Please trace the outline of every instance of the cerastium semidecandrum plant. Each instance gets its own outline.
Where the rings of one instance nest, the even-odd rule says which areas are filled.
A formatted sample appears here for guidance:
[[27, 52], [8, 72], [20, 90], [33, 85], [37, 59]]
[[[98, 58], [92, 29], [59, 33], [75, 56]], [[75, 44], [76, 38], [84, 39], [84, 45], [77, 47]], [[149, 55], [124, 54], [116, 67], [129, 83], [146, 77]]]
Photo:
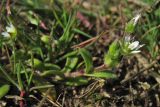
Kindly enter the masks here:
[[140, 44], [140, 42], [138, 41], [134, 41], [134, 37], [131, 36], [132, 32], [133, 33], [137, 23], [138, 23], [138, 21], [141, 16], [141, 14], [138, 14], [126, 24], [125, 29], [125, 33], [123, 34], [126, 34], [122, 39], [114, 41], [109, 47], [109, 49], [107, 53], [105, 54], [104, 61], [106, 65], [110, 67], [114, 67], [120, 62], [120, 58], [122, 58], [122, 57], [131, 55], [141, 52], [140, 49], [140, 48], [144, 46], [144, 44]]
[[[76, 49], [62, 56], [54, 61], [53, 60], [51, 56], [53, 52], [52, 53], [53, 50], [51, 45], [53, 41], [49, 35], [43, 35], [39, 38], [36, 40], [41, 40], [37, 42], [37, 45], [35, 41], [36, 46], [40, 44], [44, 44], [44, 47], [38, 48], [31, 48], [26, 55], [26, 59], [17, 61], [16, 59], [18, 58], [16, 54], [18, 53], [18, 49], [16, 49], [13, 44], [13, 46], [8, 46], [13, 48], [12, 51], [11, 65], [13, 65], [11, 73], [8, 73], [8, 72], [4, 70], [5, 66], [1, 66], [1, 70], [3, 74], [7, 77], [10, 82], [18, 88], [22, 95], [24, 90], [31, 91], [34, 89], [37, 89], [42, 88], [43, 84], [39, 86], [31, 87], [31, 83], [38, 84], [40, 84], [40, 80], [44, 82], [46, 77], [49, 78], [55, 77], [53, 81], [55, 82], [59, 81], [64, 83], [67, 85], [72, 85], [76, 86], [81, 85], [88, 83], [89, 79], [87, 78], [116, 78], [116, 75], [112, 72], [108, 72], [107, 69], [109, 68], [113, 68], [115, 67], [120, 63], [121, 57], [126, 56], [132, 55], [133, 54], [138, 53], [141, 51], [139, 50], [143, 45], [144, 44], [141, 45], [139, 41], [134, 41], [133, 37], [130, 35], [134, 30], [137, 23], [141, 15], [140, 14], [136, 16], [131, 20], [131, 21], [126, 24], [125, 31], [128, 35], [123, 38], [119, 40], [114, 41], [109, 47], [109, 51], [105, 53], [104, 58], [104, 65], [108, 68], [98, 69], [98, 72], [96, 68], [96, 67], [93, 66], [93, 62], [91, 53], [85, 47]], [[6, 31], [2, 33], [4, 40], [5, 41], [3, 41], [5, 45], [11, 45], [7, 42], [14, 44], [17, 40], [17, 30], [14, 26], [14, 25], [10, 23], [8, 27], [6, 27]], [[54, 40], [58, 42], [54, 45], [59, 45], [55, 48], [58, 48], [64, 45], [62, 41], [67, 41], [65, 40], [66, 38], [68, 42], [67, 43], [71, 41], [68, 34], [72, 34], [72, 28], [73, 22], [71, 21], [73, 16], [69, 16], [68, 20], [69, 20], [68, 24], [67, 24], [69, 28], [65, 28], [66, 33], [64, 32], [63, 37], [60, 38], [60, 40]], [[66, 61], [64, 65], [64, 67], [59, 67], [61, 66], [57, 64], [66, 59]], [[51, 54], [47, 55], [42, 51], [45, 50]], [[26, 83], [22, 80], [22, 77], [25, 77]], [[52, 87], [54, 86], [52, 85], [48, 85], [43, 87]], [[39, 58], [35, 58], [36, 55], [41, 57]], [[64, 47], [63, 48], [67, 48], [67, 45]], [[27, 87], [25, 87], [26, 85], [27, 83]], [[11, 78], [14, 77], [14, 79]], [[39, 80], [36, 79], [38, 78]]]

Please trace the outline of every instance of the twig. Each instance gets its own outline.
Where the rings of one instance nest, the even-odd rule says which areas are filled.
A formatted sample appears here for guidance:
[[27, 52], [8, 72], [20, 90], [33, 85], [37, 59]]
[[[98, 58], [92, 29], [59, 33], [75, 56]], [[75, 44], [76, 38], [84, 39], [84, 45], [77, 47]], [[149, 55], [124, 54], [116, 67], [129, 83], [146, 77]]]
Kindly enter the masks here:
[[42, 107], [44, 102], [46, 99], [48, 94], [50, 93], [51, 89], [50, 87], [46, 92], [46, 95], [45, 95], [37, 106], [38, 107]]
[[148, 67], [144, 68], [141, 70], [139, 70], [141, 71], [133, 75], [129, 78], [125, 79], [121, 81], [121, 84], [125, 84], [134, 78], [139, 76], [139, 75], [143, 73], [149, 69], [152, 68], [153, 65], [157, 63], [158, 60], [160, 60], [160, 56], [159, 55], [156, 59], [156, 60], [153, 61]]
[[59, 102], [55, 101], [55, 102], [48, 98], [46, 99], [51, 103], [53, 103], [51, 104], [57, 107], [63, 107]]
[[[79, 99], [84, 97], [85, 96], [89, 95], [90, 93], [98, 88], [97, 86], [99, 83], [99, 81], [95, 81], [97, 82], [94, 82], [92, 87], [85, 93], [82, 95], [76, 97], [74, 97]], [[91, 85], [92, 85], [92, 84], [91, 83]], [[97, 87], [97, 88], [96, 89], [96, 87]]]
[[51, 88], [55, 86], [53, 85], [46, 85], [42, 86], [36, 86], [29, 89], [30, 92], [37, 89], [38, 89]]
[[103, 64], [99, 66], [94, 68], [94, 71], [100, 71], [104, 70], [108, 68], [108, 66], [104, 64]]
[[[45, 100], [49, 101], [54, 107], [63, 107], [56, 101], [52, 101], [54, 100], [47, 95], [49, 95], [51, 90], [48, 92], [48, 90], [47, 90], [45, 94], [46, 95], [43, 95], [44, 97], [42, 98], [46, 97], [45, 96], [48, 97], [44, 99]], [[38, 86], [33, 87], [29, 89], [30, 92], [34, 90], [41, 89], [45, 89], [49, 88], [47, 89], [51, 89], [55, 86], [51, 84], [48, 85]], [[38, 99], [32, 96], [34, 99], [38, 100]], [[40, 102], [42, 101], [43, 99], [42, 99]], [[43, 101], [43, 102], [44, 102], [45, 101]], [[39, 104], [40, 104], [40, 103], [39, 102]], [[40, 105], [40, 107], [41, 107], [41, 106]]]
[[62, 102], [61, 106], [62, 104], [62, 107], [64, 107], [66, 94], [66, 89], [63, 94]]

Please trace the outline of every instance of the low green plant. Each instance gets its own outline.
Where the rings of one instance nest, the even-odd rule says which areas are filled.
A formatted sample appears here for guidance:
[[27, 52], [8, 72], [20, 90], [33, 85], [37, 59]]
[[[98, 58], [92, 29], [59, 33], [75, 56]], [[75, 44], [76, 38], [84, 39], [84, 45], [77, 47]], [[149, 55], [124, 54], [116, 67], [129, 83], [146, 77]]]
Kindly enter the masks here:
[[[4, 96], [9, 90], [11, 84], [17, 88], [20, 92], [20, 93], [24, 91], [29, 93], [31, 91], [38, 89], [43, 93], [45, 91], [41, 91], [41, 89], [53, 88], [55, 86], [51, 83], [59, 83], [67, 85], [76, 86], [87, 84], [91, 80], [98, 78], [106, 79], [113, 78], [117, 78], [117, 75], [109, 69], [116, 68], [120, 62], [122, 58], [126, 56], [130, 56], [140, 52], [140, 48], [144, 46], [137, 40], [135, 41], [132, 36], [132, 35], [136, 29], [136, 26], [141, 16], [141, 13], [132, 18], [126, 25], [124, 29], [124, 37], [116, 40], [111, 43], [108, 50], [104, 54], [103, 67], [97, 70], [98, 67], [94, 66], [93, 56], [89, 49], [93, 45], [79, 47], [77, 48], [72, 48], [73, 45], [77, 44], [75, 37], [76, 34], [81, 34], [82, 37], [87, 38], [93, 38], [91, 35], [86, 33], [79, 29], [78, 30], [79, 25], [76, 16], [76, 11], [72, 12], [68, 12], [63, 8], [54, 5], [58, 2], [54, 2], [53, 5], [56, 7], [49, 6], [45, 6], [46, 1], [42, 7], [39, 3], [44, 1], [37, 2], [37, 0], [30, 1], [23, 0], [22, 4], [24, 3], [24, 9], [21, 14], [26, 22], [27, 23], [21, 23], [17, 26], [13, 23], [17, 23], [14, 19], [9, 21], [9, 24], [1, 35], [0, 44], [1, 50], [9, 60], [6, 65], [1, 63], [0, 70], [10, 84], [5, 85], [0, 88], [3, 92], [0, 98]], [[49, 26], [48, 28], [43, 26], [43, 16], [40, 12], [45, 11], [48, 16], [48, 22], [46, 22]], [[152, 44], [156, 37], [153, 38], [149, 38], [150, 46], [149, 50], [156, 46]], [[33, 27], [29, 27], [31, 23]], [[156, 32], [155, 36], [159, 31]], [[2, 90], [6, 89], [6, 91]]]

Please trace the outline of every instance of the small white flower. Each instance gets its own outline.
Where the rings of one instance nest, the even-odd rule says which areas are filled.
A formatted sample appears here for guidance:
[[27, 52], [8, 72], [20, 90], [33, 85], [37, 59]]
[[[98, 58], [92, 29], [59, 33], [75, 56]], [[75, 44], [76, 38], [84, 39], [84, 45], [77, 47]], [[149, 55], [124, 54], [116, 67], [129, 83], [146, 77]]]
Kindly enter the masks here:
[[130, 48], [132, 50], [136, 49], [139, 45], [139, 41], [135, 41], [131, 43], [130, 42], [128, 48]]
[[127, 54], [131, 54], [129, 53], [133, 54], [141, 52], [139, 49], [144, 46], [144, 44], [140, 45], [139, 41], [133, 41], [133, 38], [132, 40], [130, 36], [126, 36], [124, 39], [122, 46], [122, 50], [125, 55]]
[[10, 25], [6, 27], [6, 31], [10, 33], [15, 33], [16, 31], [15, 26], [14, 28], [13, 24], [10, 23]]
[[134, 26], [136, 25], [138, 21], [141, 16], [141, 14], [138, 14], [132, 19]]
[[3, 37], [8, 38], [10, 37], [10, 34], [7, 32], [2, 32], [1, 35], [2, 33]]
[[9, 26], [6, 27], [6, 31], [1, 33], [3, 36], [3, 37], [8, 38], [13, 37], [11, 38], [15, 38], [17, 34], [17, 30], [16, 29], [13, 25], [14, 24], [10, 23]]

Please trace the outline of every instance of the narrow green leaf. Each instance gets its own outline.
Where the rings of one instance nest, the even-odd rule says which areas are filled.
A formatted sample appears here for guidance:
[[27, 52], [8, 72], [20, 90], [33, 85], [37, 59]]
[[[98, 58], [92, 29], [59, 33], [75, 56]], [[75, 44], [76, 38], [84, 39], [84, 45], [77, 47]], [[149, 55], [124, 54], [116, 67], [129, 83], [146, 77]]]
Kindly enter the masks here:
[[20, 61], [17, 65], [16, 63], [17, 73], [16, 71], [17, 75], [18, 83], [21, 91], [22, 89], [23, 91], [23, 83], [21, 77], [21, 63]]
[[76, 33], [78, 33], [86, 37], [91, 38], [92, 38], [92, 36], [84, 32], [79, 29], [74, 28], [73, 31]]
[[45, 70], [60, 70], [61, 68], [57, 65], [50, 63], [45, 63], [44, 66]]
[[64, 69], [63, 67], [62, 72], [69, 72], [73, 70], [77, 64], [78, 60], [78, 57], [76, 56], [70, 56], [72, 57], [67, 57], [66, 63]]
[[5, 77], [6, 75], [6, 79], [9, 81], [19, 89], [20, 89], [19, 86], [10, 76], [2, 67], [3, 66], [0, 66], [0, 70], [4, 75]]
[[45, 63], [47, 64], [44, 64], [45, 68], [44, 72], [43, 70], [42, 73], [39, 74], [42, 76], [46, 76], [44, 77], [49, 76], [57, 75], [61, 75], [64, 73], [60, 72], [61, 68], [57, 65], [49, 63]]
[[83, 48], [79, 50], [80, 53], [83, 58], [85, 63], [85, 68], [86, 66], [85, 71], [87, 73], [88, 73], [92, 71], [93, 70], [93, 66], [92, 55], [89, 53], [90, 52], [85, 49]]
[[72, 40], [73, 36], [71, 36], [71, 28], [74, 23], [75, 19], [71, 14], [68, 21], [68, 22], [65, 28], [64, 27], [64, 32], [62, 36], [60, 38], [58, 42], [59, 46], [61, 47], [67, 45], [67, 43], [68, 43]]
[[88, 80], [86, 78], [82, 77], [78, 77], [76, 78], [68, 78], [66, 83], [65, 81], [66, 86], [67, 85], [74, 86], [78, 86], [87, 84], [88, 82]]
[[59, 25], [63, 28], [64, 28], [64, 26], [57, 14], [55, 10], [56, 9], [53, 9], [53, 13]]
[[72, 56], [77, 55], [78, 51], [73, 51], [68, 53], [56, 60], [56, 64], [57, 63], [67, 58], [68, 57]]
[[96, 73], [89, 74], [85, 74], [85, 76], [93, 77], [102, 78], [116, 78], [117, 77], [114, 73], [108, 72], [94, 72]]
[[64, 73], [59, 70], [45, 70], [44, 72], [43, 70], [41, 74], [40, 72], [40, 76], [45, 77], [50, 77], [54, 75], [64, 75], [62, 74]]

